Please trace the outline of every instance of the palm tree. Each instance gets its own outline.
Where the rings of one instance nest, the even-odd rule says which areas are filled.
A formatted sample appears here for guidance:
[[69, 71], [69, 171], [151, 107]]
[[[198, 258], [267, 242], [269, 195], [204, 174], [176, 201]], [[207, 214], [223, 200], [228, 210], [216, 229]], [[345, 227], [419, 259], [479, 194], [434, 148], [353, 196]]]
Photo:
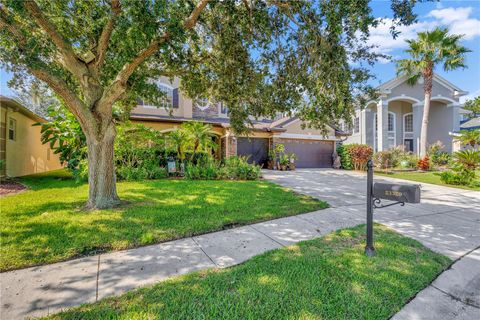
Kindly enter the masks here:
[[480, 166], [480, 150], [466, 149], [468, 150], [464, 150], [458, 151], [453, 154], [453, 158], [456, 164], [460, 165], [462, 167], [473, 171]]
[[423, 115], [420, 138], [420, 156], [423, 157], [427, 154], [427, 138], [428, 122], [434, 70], [436, 65], [443, 64], [443, 69], [446, 71], [467, 67], [464, 63], [465, 59], [465, 54], [470, 51], [459, 43], [463, 36], [461, 35], [448, 35], [448, 28], [437, 28], [432, 31], [420, 32], [417, 39], [406, 40], [410, 47], [405, 51], [410, 54], [410, 58], [397, 61], [397, 74], [403, 74], [408, 77], [407, 82], [411, 85], [415, 85], [420, 77], [423, 77], [424, 97], [424, 104]]
[[200, 123], [202, 122], [193, 121], [192, 122], [188, 122], [183, 125], [183, 128], [189, 137], [193, 146], [193, 151], [191, 155], [191, 162], [194, 158], [196, 153], [200, 147], [202, 148], [213, 147], [212, 134], [212, 129], [211, 125]]
[[172, 131], [168, 136], [168, 140], [169, 142], [177, 152], [178, 159], [179, 159], [182, 163], [185, 158], [185, 150], [188, 144], [189, 140], [188, 134], [184, 130], [180, 129], [178, 130]]
[[474, 130], [469, 130], [471, 131], [463, 130], [460, 132], [460, 136], [455, 138], [455, 140], [460, 142], [463, 145], [470, 145], [473, 149], [476, 145], [480, 145], [480, 129], [476, 129]]

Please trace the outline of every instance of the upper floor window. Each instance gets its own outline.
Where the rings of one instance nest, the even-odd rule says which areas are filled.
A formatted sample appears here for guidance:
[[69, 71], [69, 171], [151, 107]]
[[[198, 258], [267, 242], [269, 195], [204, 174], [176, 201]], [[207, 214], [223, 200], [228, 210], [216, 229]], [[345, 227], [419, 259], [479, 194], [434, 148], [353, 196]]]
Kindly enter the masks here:
[[157, 106], [156, 103], [153, 103], [148, 101], [144, 101], [140, 99], [138, 100], [138, 104], [143, 106], [147, 108], [166, 108], [164, 109], [178, 108], [178, 89], [174, 89], [166, 85], [162, 84], [158, 84], [158, 86], [159, 90], [163, 92], [164, 94], [160, 99]]
[[195, 101], [195, 106], [199, 109], [203, 111], [207, 109], [211, 106], [210, 100], [207, 98], [200, 98]]
[[164, 85], [160, 84], [159, 87], [159, 88], [164, 94], [162, 98], [161, 99], [160, 106], [158, 107], [162, 107], [168, 109], [169, 109], [174, 107], [173, 102], [173, 89]]
[[359, 121], [359, 117], [355, 117], [354, 122], [354, 132], [357, 133], [360, 131], [359, 128], [360, 130], [359, 125], [360, 125]]
[[404, 131], [407, 132], [413, 132], [413, 114], [408, 114], [404, 116]]
[[223, 103], [219, 103], [220, 109], [220, 113], [223, 114], [228, 114], [228, 107]]
[[15, 119], [11, 118], [9, 118], [8, 135], [9, 140], [15, 141], [16, 139], [16, 135], [17, 129], [16, 131], [17, 124]]

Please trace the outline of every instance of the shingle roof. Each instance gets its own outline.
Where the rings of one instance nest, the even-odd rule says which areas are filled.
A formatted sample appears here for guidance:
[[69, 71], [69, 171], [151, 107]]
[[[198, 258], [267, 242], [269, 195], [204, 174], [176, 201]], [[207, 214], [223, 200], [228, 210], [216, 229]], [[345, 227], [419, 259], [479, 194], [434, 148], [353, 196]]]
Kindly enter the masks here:
[[461, 124], [460, 127], [461, 130], [469, 130], [480, 129], [480, 117], [476, 117], [476, 118], [471, 119]]

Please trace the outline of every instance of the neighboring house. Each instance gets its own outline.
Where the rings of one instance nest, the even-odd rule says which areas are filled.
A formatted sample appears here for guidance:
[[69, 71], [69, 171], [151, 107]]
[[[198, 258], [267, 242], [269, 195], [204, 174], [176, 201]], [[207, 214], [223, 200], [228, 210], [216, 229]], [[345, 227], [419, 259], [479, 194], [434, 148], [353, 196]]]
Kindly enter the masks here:
[[480, 117], [476, 117], [462, 122], [460, 125], [460, 130], [466, 130], [468, 131], [473, 130], [480, 129]]
[[235, 135], [229, 123], [228, 110], [222, 103], [211, 102], [205, 99], [194, 101], [179, 92], [180, 80], [176, 78], [172, 83], [166, 78], [161, 78], [158, 82], [159, 86], [166, 94], [163, 104], [159, 106], [152, 106], [140, 100], [138, 106], [132, 110], [130, 120], [135, 123], [140, 123], [163, 132], [168, 132], [178, 129], [183, 122], [195, 120], [210, 124], [217, 143], [220, 147], [217, 154], [218, 157], [227, 157], [236, 155], [249, 157], [249, 161], [264, 165], [267, 160], [268, 152], [275, 144], [280, 143], [285, 145], [286, 152], [295, 154], [299, 157], [295, 164], [300, 168], [331, 167], [336, 141], [340, 140], [341, 132], [330, 127], [326, 136], [318, 130], [306, 128], [302, 130], [302, 123], [298, 118], [282, 117], [273, 120], [267, 119], [253, 120], [253, 127], [248, 136], [239, 136]]
[[15, 177], [54, 170], [62, 168], [58, 155], [54, 154], [48, 145], [43, 145], [41, 141], [40, 126], [31, 126], [38, 122], [45, 122], [46, 120], [40, 117], [29, 110], [16, 101], [0, 95], [1, 118], [0, 123], [0, 159], [4, 164], [0, 173], [0, 176]]
[[[384, 83], [377, 88], [380, 95], [377, 100], [369, 102], [363, 110], [358, 110], [352, 122], [353, 126], [350, 136], [346, 139], [345, 143], [361, 143], [371, 145], [376, 152], [386, 150], [402, 144], [407, 151], [411, 151], [418, 154], [419, 148], [420, 133], [423, 114], [424, 98], [423, 84], [421, 79], [416, 85], [412, 86], [406, 82], [407, 77], [401, 76]], [[453, 145], [454, 132], [458, 132], [460, 128], [461, 113], [466, 111], [461, 108], [459, 98], [467, 93], [435, 73], [433, 81], [428, 129], [428, 145], [440, 140], [445, 146], [444, 151], [451, 152], [455, 149]]]

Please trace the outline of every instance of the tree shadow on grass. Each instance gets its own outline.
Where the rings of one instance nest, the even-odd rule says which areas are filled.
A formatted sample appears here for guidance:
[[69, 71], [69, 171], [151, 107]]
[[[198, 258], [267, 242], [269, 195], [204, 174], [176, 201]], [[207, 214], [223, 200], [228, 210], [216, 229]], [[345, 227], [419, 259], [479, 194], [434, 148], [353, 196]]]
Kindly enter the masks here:
[[[364, 226], [340, 231], [320, 239], [304, 242], [283, 249], [275, 250], [254, 258], [238, 266], [221, 270], [216, 269], [191, 274], [127, 293], [123, 296], [104, 300], [97, 304], [84, 307], [59, 316], [63, 319], [75, 318], [92, 319], [111, 316], [130, 318], [140, 317], [155, 318], [170, 318], [174, 316], [183, 319], [211, 318], [216, 319], [289, 319], [307, 317], [326, 319], [385, 319], [393, 315], [417, 292], [423, 288], [439, 273], [449, 265], [449, 260], [424, 248], [420, 243], [389, 231], [377, 225], [376, 229], [377, 235], [376, 240], [378, 255], [371, 259], [363, 254]], [[123, 271], [131, 277], [135, 277], [127, 268]], [[121, 266], [117, 273], [122, 273]]]
[[301, 200], [291, 193], [276, 190], [281, 188], [267, 183], [251, 182], [240, 183], [202, 181], [198, 182], [176, 181], [168, 185], [163, 181], [149, 181], [122, 186], [122, 198], [129, 201], [128, 205], [118, 208], [100, 211], [83, 211], [83, 201], [64, 202], [58, 201], [48, 201], [44, 203], [23, 203], [9, 213], [5, 213], [9, 220], [2, 232], [2, 254], [5, 261], [0, 265], [3, 270], [59, 261], [96, 253], [142, 246], [223, 229], [240, 225], [318, 209], [319, 201], [304, 202], [303, 207], [298, 205]]

